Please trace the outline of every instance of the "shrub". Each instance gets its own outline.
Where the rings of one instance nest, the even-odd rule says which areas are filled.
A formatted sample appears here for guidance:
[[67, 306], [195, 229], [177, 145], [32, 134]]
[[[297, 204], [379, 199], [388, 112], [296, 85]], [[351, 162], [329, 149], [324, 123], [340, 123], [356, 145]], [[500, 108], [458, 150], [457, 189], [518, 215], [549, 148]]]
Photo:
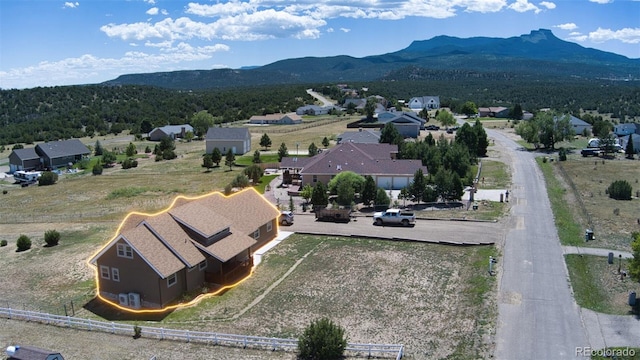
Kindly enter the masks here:
[[128, 158], [122, 162], [122, 168], [125, 169], [134, 168], [138, 166], [138, 161], [132, 158]]
[[8, 195], [8, 190], [3, 190], [3, 192], [2, 193], [6, 195], [7, 193]]
[[21, 234], [17, 240], [17, 250], [18, 252], [25, 251], [31, 248], [32, 242], [31, 244], [31, 239], [27, 236], [23, 234], [22, 236]]
[[44, 171], [38, 180], [39, 187], [40, 186], [53, 185], [58, 180], [58, 176], [56, 173], [49, 171]]
[[304, 359], [339, 359], [343, 357], [347, 342], [344, 329], [337, 325], [327, 318], [323, 318], [314, 321], [305, 329], [303, 334], [298, 340], [298, 344], [299, 358]]
[[566, 149], [562, 148], [559, 151], [559, 161], [566, 161], [567, 159], [567, 153]]
[[133, 327], [134, 333], [133, 338], [136, 339], [140, 338], [141, 336], [142, 330], [140, 326], [136, 325], [134, 325], [134, 329]]
[[7, 240], [1, 240], [0, 243], [0, 247], [8, 246], [7, 245]]
[[47, 230], [44, 235], [44, 239], [47, 245], [50, 246], [54, 246], [58, 245], [60, 238], [60, 234], [58, 231], [54, 230]]
[[103, 172], [103, 168], [101, 164], [100, 163], [96, 163], [93, 168], [92, 170], [92, 174], [95, 175], [101, 175]]
[[626, 181], [622, 180], [617, 180], [610, 184], [607, 190], [609, 197], [618, 200], [631, 200], [632, 188], [630, 184]]

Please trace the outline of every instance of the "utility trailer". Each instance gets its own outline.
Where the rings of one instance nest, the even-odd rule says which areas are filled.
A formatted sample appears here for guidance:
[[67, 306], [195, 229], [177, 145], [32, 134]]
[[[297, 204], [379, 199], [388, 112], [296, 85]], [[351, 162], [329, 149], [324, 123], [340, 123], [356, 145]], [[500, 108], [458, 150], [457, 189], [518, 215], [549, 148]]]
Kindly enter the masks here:
[[324, 208], [326, 209], [321, 209], [315, 210], [315, 216], [317, 221], [322, 221], [343, 222], [349, 222], [351, 217], [351, 209], [328, 209]]

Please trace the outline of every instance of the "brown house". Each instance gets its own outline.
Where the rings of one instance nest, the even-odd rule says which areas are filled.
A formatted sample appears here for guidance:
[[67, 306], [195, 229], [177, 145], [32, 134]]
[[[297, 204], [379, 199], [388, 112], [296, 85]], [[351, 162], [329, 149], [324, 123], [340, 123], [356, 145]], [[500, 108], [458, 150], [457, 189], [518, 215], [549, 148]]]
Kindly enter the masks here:
[[217, 193], [191, 199], [178, 197], [168, 209], [158, 214], [150, 215], [133, 213], [125, 218], [116, 236], [99, 252], [90, 261], [97, 269], [98, 294], [103, 298], [129, 308], [163, 308], [174, 303], [183, 294], [199, 290], [206, 284], [227, 285], [249, 274], [253, 261], [253, 252], [277, 236], [277, 223], [280, 212], [252, 187], [229, 196]]

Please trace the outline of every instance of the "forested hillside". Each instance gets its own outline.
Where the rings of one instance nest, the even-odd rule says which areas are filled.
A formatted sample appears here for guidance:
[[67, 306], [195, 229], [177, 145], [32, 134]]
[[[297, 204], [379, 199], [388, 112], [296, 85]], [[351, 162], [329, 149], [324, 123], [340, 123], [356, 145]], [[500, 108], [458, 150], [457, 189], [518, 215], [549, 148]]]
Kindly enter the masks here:
[[156, 127], [171, 124], [181, 124], [189, 121], [195, 112], [205, 110], [215, 116], [218, 123], [229, 122], [248, 118], [253, 115], [293, 111], [304, 104], [314, 102], [302, 86], [289, 85], [285, 87], [275, 86], [202, 92], [178, 91], [145, 86], [113, 86], [94, 85], [90, 86], [72, 86], [0, 91], [0, 123], [2, 127], [0, 134], [0, 146], [21, 142], [29, 143], [86, 136], [94, 134], [119, 133], [124, 130], [129, 130], [134, 134], [147, 132]]
[[[134, 134], [145, 133], [158, 126], [187, 123], [196, 112], [206, 110], [220, 123], [247, 119], [254, 115], [294, 111], [300, 106], [314, 102], [304, 89], [312, 87], [327, 92], [336, 100], [344, 94], [330, 94], [338, 88], [333, 84], [285, 85], [202, 91], [178, 91], [145, 86], [106, 86], [102, 85], [58, 87], [0, 91], [0, 146], [22, 142], [29, 143], [99, 134], [116, 133], [127, 130]], [[395, 105], [398, 99], [409, 100], [413, 96], [439, 95], [443, 106], [455, 107], [467, 101], [472, 101], [479, 106], [504, 106], [512, 108], [517, 104], [524, 110], [534, 112], [542, 108], [549, 108], [579, 116], [584, 110], [596, 110], [603, 114], [611, 114], [615, 122], [640, 121], [640, 86], [635, 82], [604, 80], [538, 78], [534, 80], [522, 74], [498, 73], [485, 73], [469, 71], [437, 71], [418, 68], [405, 68], [380, 81], [348, 83], [354, 89], [368, 88], [364, 95], [381, 95]]]

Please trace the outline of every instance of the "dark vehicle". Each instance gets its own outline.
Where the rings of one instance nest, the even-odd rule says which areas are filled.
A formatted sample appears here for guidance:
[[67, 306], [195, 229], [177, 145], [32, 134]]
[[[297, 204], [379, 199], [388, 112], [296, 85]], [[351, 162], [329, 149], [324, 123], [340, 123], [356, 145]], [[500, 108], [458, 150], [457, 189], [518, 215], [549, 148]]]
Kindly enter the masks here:
[[581, 154], [583, 157], [594, 156], [599, 156], [601, 152], [599, 148], [585, 148], [581, 150]]
[[429, 130], [434, 131], [440, 130], [440, 127], [436, 125], [429, 125], [425, 127], [425, 130]]
[[452, 134], [458, 130], [460, 128], [458, 127], [452, 127], [450, 128], [449, 128], [445, 131], [449, 134]]

